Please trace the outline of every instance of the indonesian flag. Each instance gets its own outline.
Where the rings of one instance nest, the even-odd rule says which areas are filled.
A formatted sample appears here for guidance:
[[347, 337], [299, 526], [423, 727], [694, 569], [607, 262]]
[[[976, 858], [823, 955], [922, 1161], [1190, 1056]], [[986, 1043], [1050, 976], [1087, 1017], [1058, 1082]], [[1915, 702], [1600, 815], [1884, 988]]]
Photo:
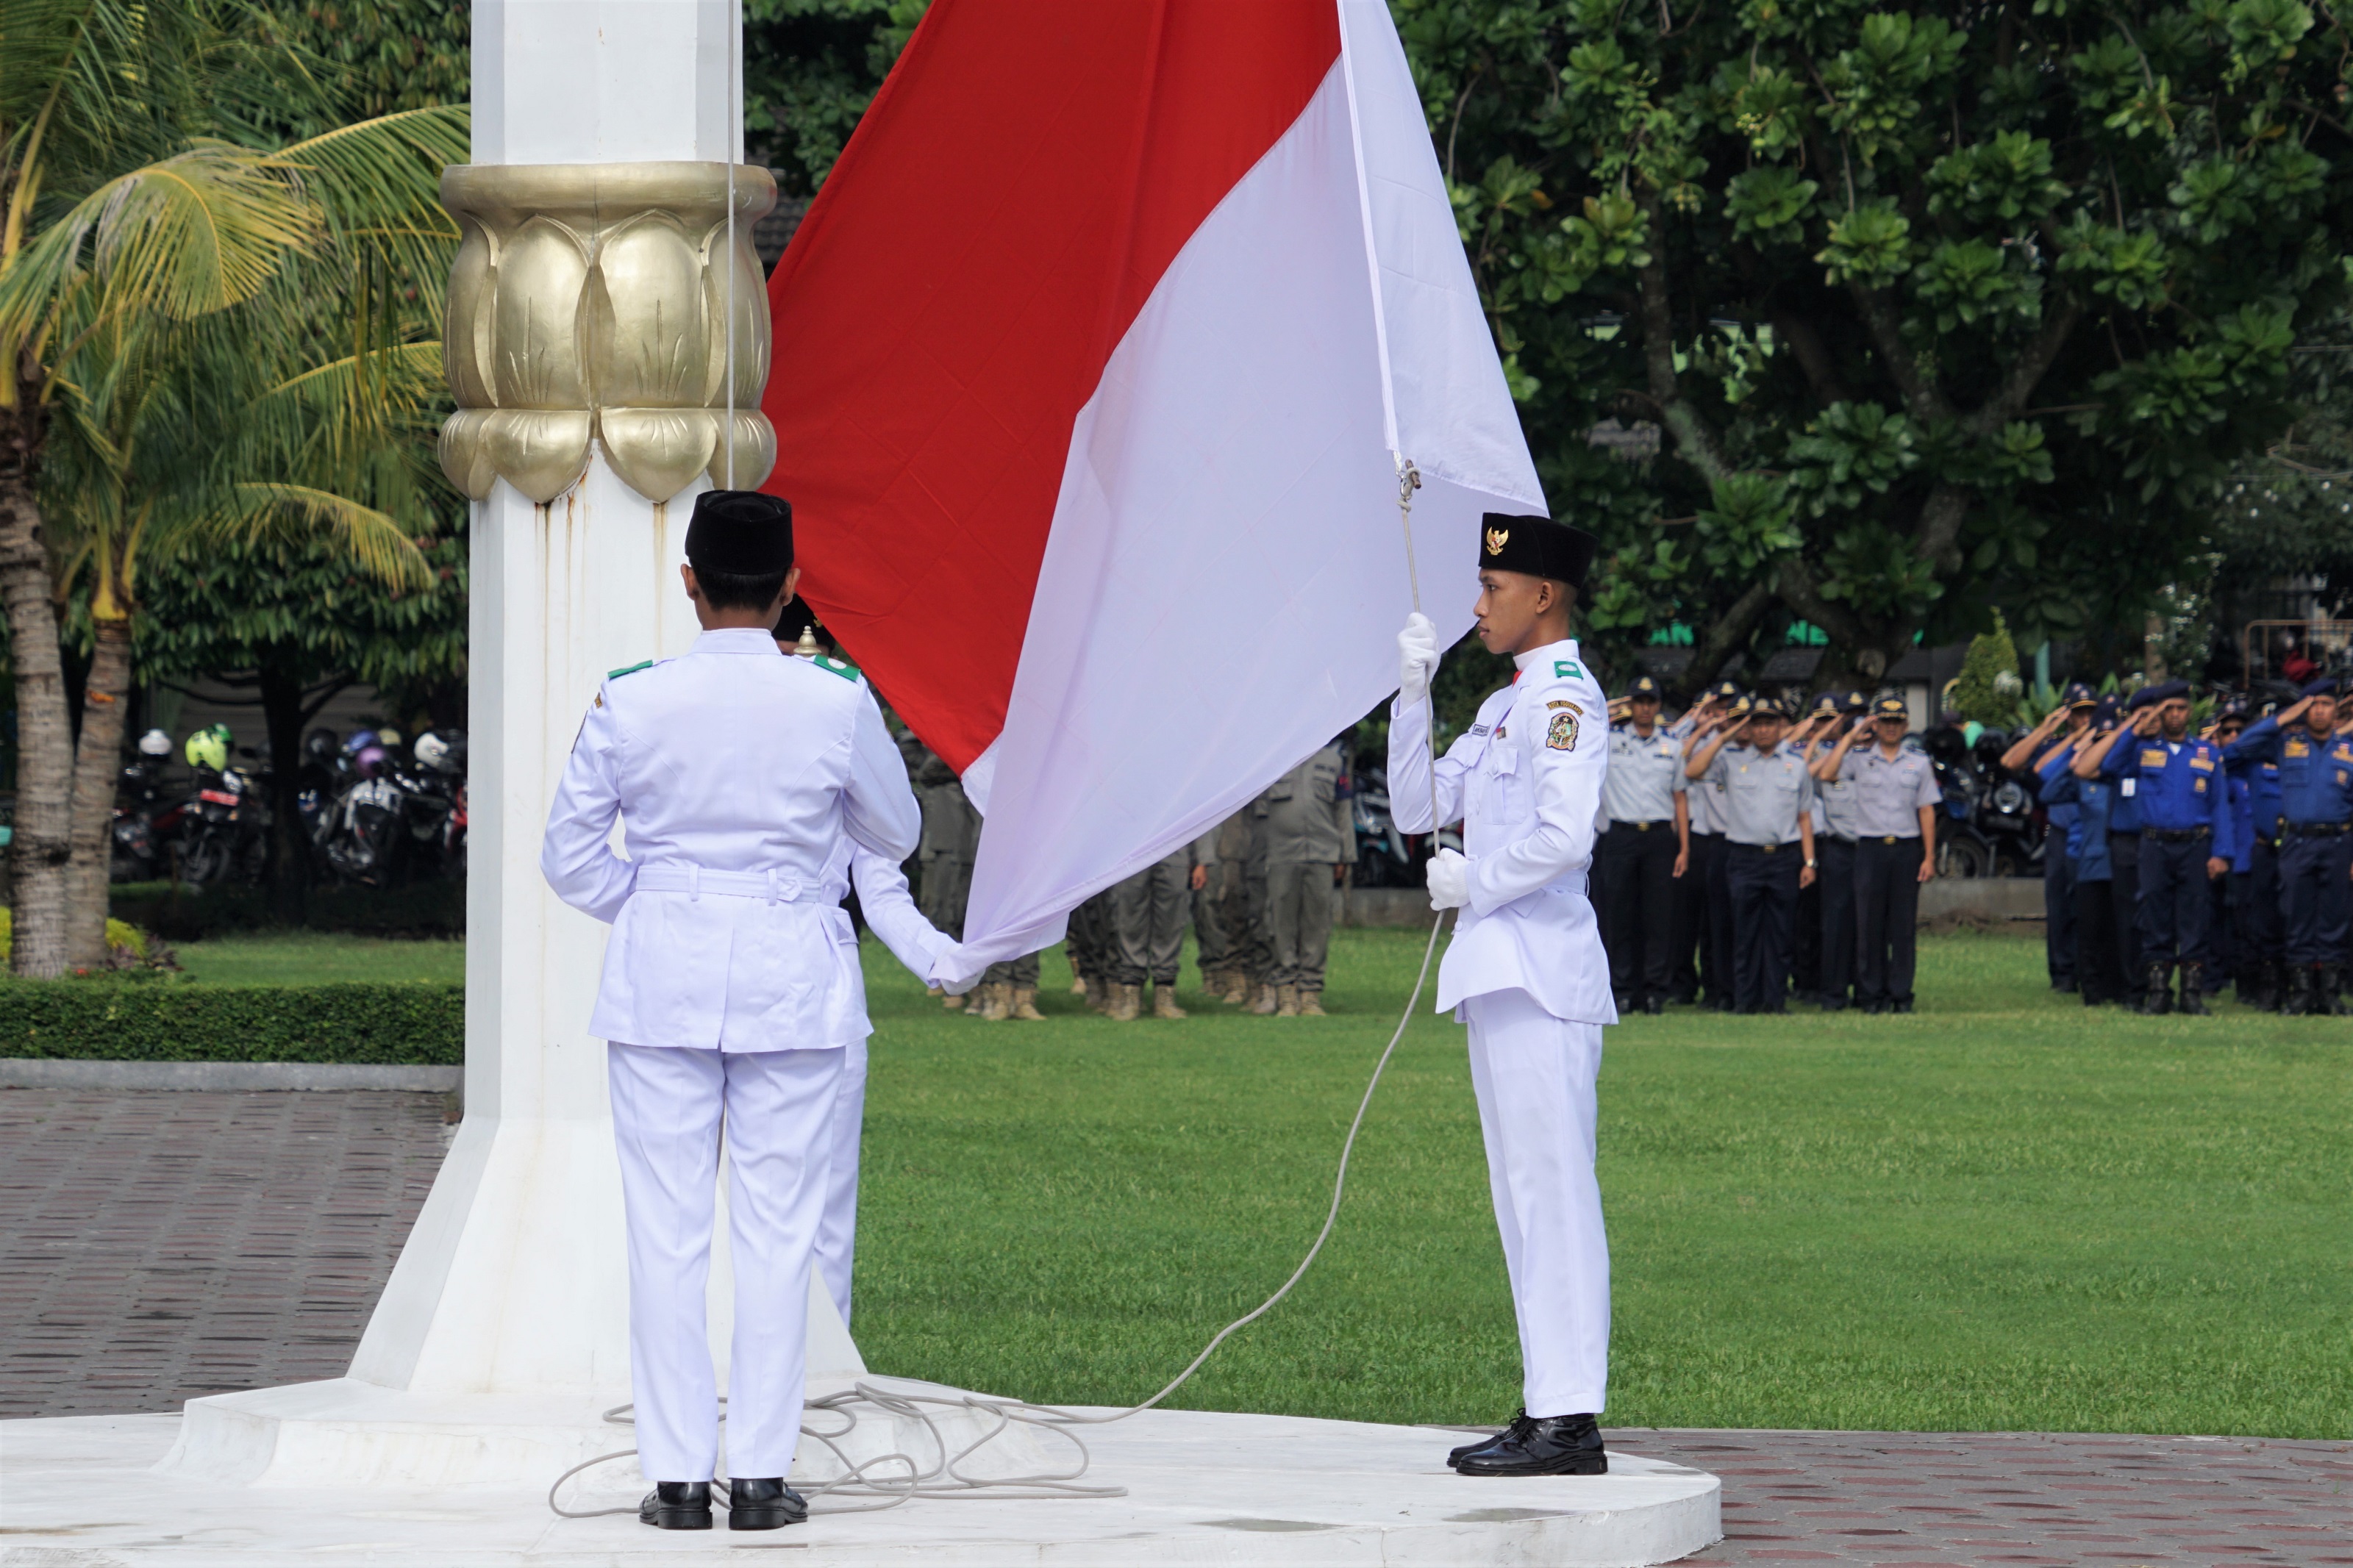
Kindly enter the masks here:
[[918, 27], [770, 279], [776, 366], [765, 401], [780, 454], [765, 489], [792, 500], [807, 598], [894, 710], [955, 769], [985, 820], [955, 979], [1059, 940], [1069, 910], [1216, 825], [1397, 689], [1395, 634], [1412, 606], [1414, 575], [1397, 507], [1400, 462], [1424, 476], [1410, 519], [1428, 611], [1448, 640], [1468, 629], [1480, 514], [1546, 510], [1473, 284], [1402, 47], [1382, 0], [937, 0]]

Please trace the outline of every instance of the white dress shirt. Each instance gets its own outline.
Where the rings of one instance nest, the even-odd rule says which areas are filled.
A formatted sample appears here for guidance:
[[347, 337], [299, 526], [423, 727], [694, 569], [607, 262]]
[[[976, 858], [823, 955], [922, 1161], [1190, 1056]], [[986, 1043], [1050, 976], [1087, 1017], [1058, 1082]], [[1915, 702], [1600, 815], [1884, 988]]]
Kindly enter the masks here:
[[[835, 857], [844, 837], [895, 865], [915, 847], [921, 817], [900, 753], [864, 681], [847, 668], [785, 657], [765, 629], [707, 630], [686, 655], [608, 677], [583, 723], [552, 804], [542, 855], [543, 873], [564, 901], [613, 925], [590, 1028], [596, 1037], [632, 1044], [742, 1052], [838, 1047], [867, 1033], [854, 931], [839, 904]], [[617, 818], [628, 858], [614, 854], [608, 839]]]
[[[1586, 887], [1609, 747], [1606, 700], [1571, 638], [1516, 656], [1518, 680], [1485, 700], [1471, 731], [1457, 740], [1435, 768], [1438, 821], [1463, 820], [1470, 896], [1440, 967], [1438, 1007], [1450, 1010], [1470, 997], [1504, 989], [1524, 989], [1552, 1016], [1577, 1023], [1617, 1023], [1608, 966]], [[1402, 832], [1429, 832], [1433, 773], [1428, 759], [1428, 708], [1392, 707], [1388, 778], [1392, 816]]]

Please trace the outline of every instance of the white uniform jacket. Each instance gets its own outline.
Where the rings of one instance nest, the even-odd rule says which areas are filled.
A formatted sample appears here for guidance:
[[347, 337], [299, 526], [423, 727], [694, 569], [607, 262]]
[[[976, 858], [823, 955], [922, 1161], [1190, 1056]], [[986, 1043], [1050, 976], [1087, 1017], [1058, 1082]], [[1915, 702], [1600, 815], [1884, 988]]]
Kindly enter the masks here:
[[[552, 804], [542, 855], [543, 873], [564, 901], [613, 925], [590, 1028], [597, 1037], [639, 1045], [750, 1052], [842, 1047], [868, 1032], [854, 932], [829, 872], [843, 836], [894, 863], [916, 846], [921, 818], [902, 757], [864, 681], [848, 668], [785, 656], [764, 629], [707, 630], [686, 655], [607, 677], [584, 721]], [[617, 816], [623, 824], [626, 860], [607, 842]]]
[[[1437, 1005], [1441, 1012], [1490, 991], [1525, 989], [1548, 1013], [1566, 1021], [1602, 1025], [1617, 1023], [1609, 970], [1586, 886], [1609, 745], [1606, 700], [1571, 638], [1516, 657], [1519, 678], [1483, 701], [1472, 731], [1456, 741], [1435, 768], [1439, 822], [1463, 821], [1470, 891], [1440, 971]], [[1392, 708], [1388, 779], [1392, 816], [1402, 832], [1431, 831], [1428, 708]]]
[[[936, 929], [918, 908], [901, 864], [853, 844], [836, 855], [831, 878], [833, 900], [838, 902], [854, 884], [865, 922], [906, 969], [926, 983], [934, 963], [955, 946], [955, 940]], [[846, 863], [849, 881], [842, 881], [839, 868]]]

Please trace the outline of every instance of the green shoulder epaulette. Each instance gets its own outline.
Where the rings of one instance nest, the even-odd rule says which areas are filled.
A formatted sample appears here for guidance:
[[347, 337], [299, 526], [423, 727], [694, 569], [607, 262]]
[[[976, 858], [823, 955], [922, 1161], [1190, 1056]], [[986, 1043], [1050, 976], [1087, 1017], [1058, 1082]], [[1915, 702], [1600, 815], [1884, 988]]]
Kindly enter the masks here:
[[614, 669], [607, 672], [607, 679], [618, 679], [651, 668], [656, 661], [650, 658], [630, 666]]
[[854, 682], [860, 679], [860, 673], [857, 667], [846, 661], [828, 656], [819, 655], [811, 661], [816, 667], [846, 679]]

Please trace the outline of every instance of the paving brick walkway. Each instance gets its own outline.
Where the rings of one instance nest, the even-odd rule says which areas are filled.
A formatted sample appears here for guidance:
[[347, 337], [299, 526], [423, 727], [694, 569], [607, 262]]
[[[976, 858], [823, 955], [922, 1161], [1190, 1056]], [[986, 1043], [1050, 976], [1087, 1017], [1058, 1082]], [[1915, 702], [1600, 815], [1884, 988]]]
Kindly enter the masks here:
[[2242, 1563], [2316, 1568], [2353, 1563], [2353, 1443], [2260, 1439], [2012, 1434], [1776, 1432], [1612, 1430], [1609, 1439], [1631, 1449], [1710, 1470], [1724, 1479], [1724, 1542], [1686, 1562], [1702, 1568], [1721, 1564], [1869, 1564], [1902, 1568], [2027, 1568]]
[[[172, 1410], [194, 1394], [340, 1375], [441, 1158], [448, 1139], [439, 1096], [364, 1092], [135, 1093], [0, 1090], [0, 1417]], [[1769, 1433], [1613, 1429], [1614, 1444], [1713, 1471], [1724, 1479], [1726, 1540], [1690, 1561], [1697, 1568], [1819, 1563], [1913, 1568], [2094, 1568], [2232, 1563], [2353, 1568], [2353, 1443], [2022, 1434]]]
[[441, 1096], [379, 1092], [100, 1092], [0, 1089], [0, 1417], [172, 1411], [195, 1395], [341, 1375], [441, 1160], [446, 1142]]

